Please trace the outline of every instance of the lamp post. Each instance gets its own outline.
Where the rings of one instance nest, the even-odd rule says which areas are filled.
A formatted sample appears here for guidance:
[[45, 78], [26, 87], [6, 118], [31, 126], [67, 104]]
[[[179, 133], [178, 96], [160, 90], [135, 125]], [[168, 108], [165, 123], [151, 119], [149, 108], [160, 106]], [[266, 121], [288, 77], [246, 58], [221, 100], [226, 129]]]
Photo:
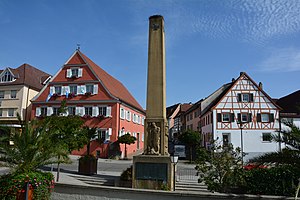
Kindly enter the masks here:
[[175, 175], [176, 171], [176, 165], [178, 162], [178, 160], [179, 156], [177, 155], [172, 154], [170, 158], [171, 158], [171, 162], [172, 162], [174, 166], [173, 167], [173, 189], [175, 192], [175, 185], [176, 179], [175, 181], [176, 177]]
[[243, 123], [241, 120], [240, 124], [240, 128], [241, 132], [240, 131], [241, 144], [241, 148], [242, 162], [242, 168], [243, 166], [243, 159], [244, 155], [243, 148]]

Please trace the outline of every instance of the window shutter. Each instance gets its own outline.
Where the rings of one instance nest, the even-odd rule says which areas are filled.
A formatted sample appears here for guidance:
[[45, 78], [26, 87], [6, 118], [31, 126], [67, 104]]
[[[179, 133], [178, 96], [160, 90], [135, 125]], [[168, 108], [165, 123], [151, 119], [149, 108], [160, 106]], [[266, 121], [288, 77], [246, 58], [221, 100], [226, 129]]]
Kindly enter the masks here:
[[38, 107], [36, 109], [36, 115], [34, 116], [38, 116], [37, 117], [41, 115], [41, 109], [42, 108]]
[[93, 90], [93, 94], [98, 94], [98, 84], [94, 84]]
[[241, 94], [238, 94], [238, 102], [239, 102], [243, 101], [241, 99]]
[[69, 78], [70, 78], [72, 74], [71, 73], [71, 69], [67, 69], [67, 72], [66, 77]]
[[99, 108], [97, 107], [92, 107], [92, 116], [98, 116], [99, 114]]
[[53, 108], [51, 107], [47, 107], [47, 116], [51, 116], [53, 113]]
[[82, 94], [81, 91], [81, 86], [79, 85], [77, 85], [77, 94]]
[[251, 94], [250, 92], [249, 97], [250, 102], [253, 102], [254, 101], [253, 96], [252, 92]]
[[65, 95], [66, 93], [66, 86], [62, 86], [61, 93], [61, 95]]
[[252, 113], [248, 113], [248, 122], [252, 122]]
[[221, 113], [217, 113], [217, 122], [221, 122]]
[[108, 128], [105, 132], [105, 140], [109, 140], [109, 130]]
[[274, 114], [272, 113], [270, 113], [269, 118], [270, 122], [274, 122]]
[[231, 113], [231, 122], [234, 122], [235, 121], [234, 116], [235, 116], [234, 113]]
[[257, 115], [257, 122], [261, 122], [261, 114], [259, 112]]
[[111, 107], [109, 106], [107, 107], [106, 116], [109, 117], [111, 116]]
[[80, 115], [80, 107], [76, 107], [75, 110], [75, 115]]
[[81, 69], [80, 67], [78, 70], [78, 77], [82, 77], [83, 71], [82, 67]]
[[69, 86], [65, 86], [65, 95], [69, 94], [70, 92], [70, 87]]
[[113, 135], [112, 134], [112, 128], [109, 128], [108, 131], [109, 136]]
[[241, 122], [241, 113], [238, 113], [238, 122]]
[[50, 86], [50, 93], [52, 96], [55, 92], [55, 87], [54, 86]]

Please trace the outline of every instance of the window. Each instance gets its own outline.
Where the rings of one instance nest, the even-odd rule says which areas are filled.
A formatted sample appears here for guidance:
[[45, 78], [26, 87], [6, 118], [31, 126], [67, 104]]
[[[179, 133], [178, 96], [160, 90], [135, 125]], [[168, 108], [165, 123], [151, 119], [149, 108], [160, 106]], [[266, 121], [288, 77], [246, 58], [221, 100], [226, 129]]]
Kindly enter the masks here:
[[222, 116], [222, 122], [230, 122], [230, 114], [228, 113], [223, 113]]
[[106, 116], [107, 114], [107, 107], [99, 107], [99, 115], [101, 115]]
[[61, 86], [56, 86], [54, 87], [55, 91], [55, 95], [56, 94], [60, 95], [61, 93]]
[[92, 107], [85, 107], [85, 115], [92, 116]]
[[238, 94], [238, 102], [253, 102], [253, 94], [249, 93], [242, 93]]
[[187, 115], [186, 120], [189, 121], [189, 115]]
[[86, 85], [86, 93], [90, 93], [93, 94], [94, 86], [95, 85]]
[[122, 108], [120, 108], [120, 117], [121, 119], [125, 119], [125, 110]]
[[53, 114], [51, 115], [55, 115], [58, 116], [59, 114], [59, 108], [57, 107], [53, 107]]
[[242, 102], [249, 102], [249, 94], [242, 94]]
[[41, 107], [41, 116], [46, 116], [47, 114], [47, 107]]
[[242, 113], [241, 116], [241, 121], [244, 122], [248, 122], [248, 114]]
[[11, 90], [11, 94], [10, 98], [13, 99], [17, 98], [16, 97], [17, 91], [15, 90]]
[[4, 91], [0, 91], [0, 99], [4, 99]]
[[270, 121], [269, 116], [269, 114], [268, 114], [264, 113], [266, 114], [261, 114], [261, 122], [269, 122]]
[[272, 138], [272, 137], [271, 133], [262, 133], [262, 141], [265, 142], [271, 142]]
[[97, 133], [98, 131], [98, 139], [102, 139], [100, 140], [104, 141], [106, 140], [106, 130], [104, 129], [98, 129]]
[[225, 147], [229, 145], [230, 143], [230, 133], [223, 133], [222, 136], [223, 146], [225, 146]]
[[14, 80], [13, 77], [9, 71], [6, 71], [2, 77], [1, 80], [1, 82], [10, 82]]
[[3, 109], [0, 109], [0, 117], [4, 116], [3, 115]]
[[74, 107], [68, 107], [68, 114], [71, 115], [76, 115], [76, 108]]
[[79, 69], [77, 68], [72, 68], [71, 71], [71, 76], [74, 77], [78, 77], [78, 73]]
[[8, 111], [8, 116], [10, 117], [14, 117], [14, 113], [15, 109], [11, 108], [9, 108]]
[[190, 114], [190, 120], [194, 119], [193, 118], [193, 114], [191, 112]]
[[194, 118], [198, 117], [197, 116], [197, 111], [195, 111], [194, 114]]
[[126, 111], [126, 119], [129, 121], [131, 121], [131, 112], [130, 111]]
[[72, 85], [68, 86], [70, 87], [70, 93], [73, 94], [71, 93], [76, 94], [77, 94], [77, 85]]

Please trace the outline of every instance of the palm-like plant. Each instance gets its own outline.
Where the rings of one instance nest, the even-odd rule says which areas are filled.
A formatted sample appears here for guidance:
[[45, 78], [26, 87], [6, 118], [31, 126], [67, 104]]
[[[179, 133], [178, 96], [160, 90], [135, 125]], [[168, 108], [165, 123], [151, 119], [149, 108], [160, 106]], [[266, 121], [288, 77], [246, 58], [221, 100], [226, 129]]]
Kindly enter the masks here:
[[[85, 133], [86, 138], [87, 154], [89, 157], [90, 153], [90, 144], [91, 140], [95, 140], [97, 137], [98, 136], [97, 127], [93, 127], [91, 128], [87, 126], [85, 126], [84, 125], [83, 130]], [[101, 142], [100, 140], [99, 143]]]
[[[38, 127], [36, 121], [32, 121], [30, 124], [26, 124], [21, 127], [20, 131], [10, 135], [5, 135], [0, 137], [0, 149], [2, 153], [1, 161], [2, 160], [6, 161], [17, 173], [35, 171], [40, 166], [52, 163], [56, 163], [55, 156], [60, 149], [56, 148], [55, 144], [51, 141], [49, 136], [46, 130], [42, 127]], [[9, 141], [13, 141], [13, 145], [9, 145]], [[4, 128], [0, 128], [3, 130]]]

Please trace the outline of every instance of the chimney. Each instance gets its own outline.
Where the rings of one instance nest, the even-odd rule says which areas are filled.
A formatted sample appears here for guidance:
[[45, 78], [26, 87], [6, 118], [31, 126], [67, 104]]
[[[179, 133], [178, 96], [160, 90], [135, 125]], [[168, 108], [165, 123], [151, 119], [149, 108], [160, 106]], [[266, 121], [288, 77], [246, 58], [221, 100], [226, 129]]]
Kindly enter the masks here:
[[262, 82], [259, 82], [259, 89], [262, 90], [263, 90], [263, 86]]

